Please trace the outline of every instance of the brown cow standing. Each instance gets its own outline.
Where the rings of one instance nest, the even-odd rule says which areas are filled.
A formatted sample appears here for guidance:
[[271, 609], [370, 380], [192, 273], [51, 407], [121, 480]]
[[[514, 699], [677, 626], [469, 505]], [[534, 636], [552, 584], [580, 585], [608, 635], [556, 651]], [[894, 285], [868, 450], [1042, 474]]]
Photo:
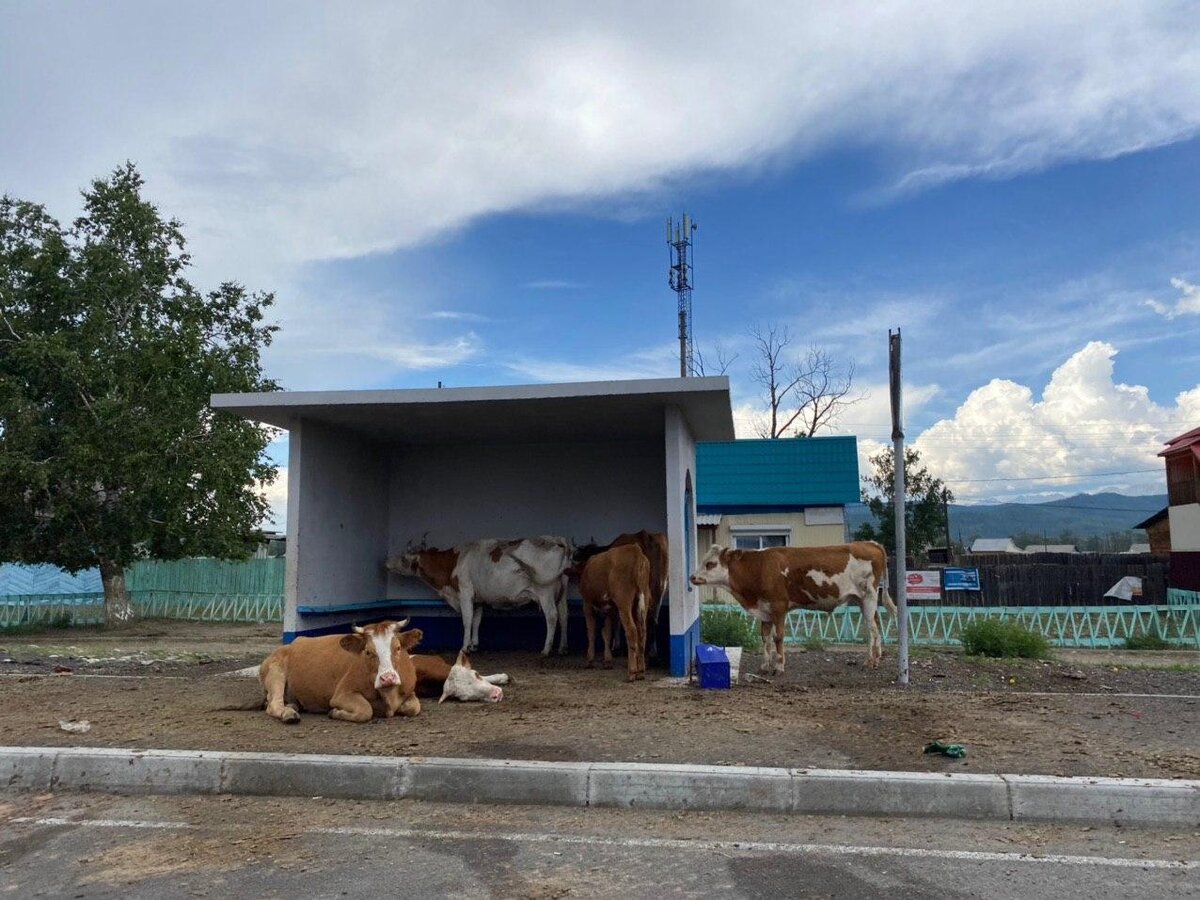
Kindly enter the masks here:
[[664, 533], [649, 532], [644, 529], [634, 533], [623, 533], [611, 542], [609, 548], [631, 544], [637, 545], [648, 559], [650, 566], [650, 590], [647, 617], [648, 636], [647, 641], [649, 655], [654, 656], [657, 651], [656, 643], [658, 618], [662, 601], [667, 589], [669, 566], [668, 538]]
[[763, 670], [772, 674], [784, 672], [783, 638], [786, 616], [790, 609], [812, 609], [831, 612], [845, 602], [856, 601], [860, 607], [868, 639], [867, 665], [876, 667], [882, 655], [882, 625], [878, 610], [880, 600], [894, 614], [896, 609], [885, 584], [887, 568], [886, 551], [880, 544], [868, 540], [848, 544], [807, 548], [787, 547], [758, 550], [733, 550], [714, 544], [691, 578], [692, 584], [726, 587], [749, 614], [760, 621], [764, 648]]
[[415, 693], [417, 674], [408, 650], [420, 641], [423, 633], [418, 629], [398, 633], [407, 623], [406, 619], [400, 622], [389, 621], [355, 628], [352, 634], [297, 638], [292, 644], [278, 648], [261, 664], [259, 676], [266, 693], [266, 713], [286, 723], [299, 722], [299, 710], [314, 712], [328, 711], [332, 718], [356, 722], [370, 721], [375, 716], [416, 716], [421, 710]]
[[[637, 544], [627, 544], [601, 552], [584, 562], [578, 574], [587, 634], [587, 666], [594, 666], [595, 622], [595, 608], [607, 611], [614, 607], [620, 616], [628, 648], [628, 681], [643, 680], [645, 673], [645, 654], [648, 599], [650, 594], [650, 563]], [[606, 614], [603, 627], [604, 645], [604, 666], [609, 669], [612, 665], [612, 615]]]

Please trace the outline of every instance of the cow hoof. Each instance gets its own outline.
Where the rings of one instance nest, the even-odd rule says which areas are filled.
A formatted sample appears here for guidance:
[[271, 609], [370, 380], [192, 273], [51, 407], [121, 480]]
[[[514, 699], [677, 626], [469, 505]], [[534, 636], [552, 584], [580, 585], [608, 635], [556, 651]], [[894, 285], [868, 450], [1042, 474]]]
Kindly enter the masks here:
[[626, 681], [631, 683], [639, 680], [639, 676], [636, 674], [629, 674]]
[[565, 647], [560, 647], [557, 652], [559, 656], [564, 656], [568, 655], [568, 649]]
[[300, 714], [295, 710], [287, 707], [280, 716], [281, 721], [286, 724], [297, 724], [300, 720]]

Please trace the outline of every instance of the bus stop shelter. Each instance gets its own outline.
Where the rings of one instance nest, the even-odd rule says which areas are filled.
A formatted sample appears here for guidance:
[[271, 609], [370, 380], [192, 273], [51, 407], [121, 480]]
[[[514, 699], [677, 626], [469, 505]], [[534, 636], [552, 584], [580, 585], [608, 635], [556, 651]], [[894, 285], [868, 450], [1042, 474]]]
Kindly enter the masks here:
[[[668, 596], [660, 613], [660, 638], [669, 637], [671, 672], [685, 674], [699, 636], [699, 593], [687, 581], [696, 559], [695, 475], [697, 442], [730, 440], [734, 436], [728, 379], [724, 376], [467, 388], [217, 394], [211, 407], [289, 431], [284, 642], [297, 636], [348, 631], [350, 624], [407, 615], [426, 632], [424, 647], [454, 649], [461, 643], [461, 619], [419, 580], [388, 573], [384, 560], [416, 543], [445, 547], [476, 539], [558, 534], [578, 543], [609, 541], [619, 533], [643, 529], [667, 533], [670, 549]], [[513, 613], [485, 612], [480, 636], [482, 650], [541, 647], [545, 623], [536, 607]], [[571, 647], [581, 649], [582, 621], [575, 608], [572, 615]]]

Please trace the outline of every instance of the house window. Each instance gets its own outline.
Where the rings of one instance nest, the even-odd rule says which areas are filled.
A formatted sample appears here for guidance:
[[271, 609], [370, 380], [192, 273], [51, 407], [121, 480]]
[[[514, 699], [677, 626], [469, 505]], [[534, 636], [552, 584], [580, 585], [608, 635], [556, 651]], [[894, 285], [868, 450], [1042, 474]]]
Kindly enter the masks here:
[[772, 547], [781, 547], [786, 546], [790, 537], [790, 531], [739, 531], [733, 535], [734, 549], [757, 550]]
[[1180, 455], [1167, 459], [1166, 463], [1169, 504], [1175, 506], [1198, 502], [1198, 479], [1194, 462], [1192, 456], [1188, 455]]

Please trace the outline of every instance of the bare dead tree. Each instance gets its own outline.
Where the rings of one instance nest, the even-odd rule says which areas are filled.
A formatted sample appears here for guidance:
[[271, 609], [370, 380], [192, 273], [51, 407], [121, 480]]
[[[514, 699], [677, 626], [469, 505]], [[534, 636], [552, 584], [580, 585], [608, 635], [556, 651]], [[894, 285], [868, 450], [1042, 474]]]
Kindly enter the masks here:
[[802, 358], [798, 359], [789, 350], [793, 343], [788, 327], [773, 325], [756, 326], [751, 330], [757, 357], [751, 372], [753, 378], [762, 388], [767, 411], [764, 419], [755, 426], [760, 438], [775, 438], [789, 435], [812, 436], [822, 429], [831, 427], [845, 408], [865, 398], [865, 392], [853, 390], [854, 362], [841, 366], [823, 349], [811, 345]]
[[694, 347], [694, 362], [696, 374], [702, 377], [710, 375], [726, 375], [731, 364], [739, 357], [736, 353], [730, 355], [721, 342], [713, 344], [713, 357], [706, 359], [699, 346]]

